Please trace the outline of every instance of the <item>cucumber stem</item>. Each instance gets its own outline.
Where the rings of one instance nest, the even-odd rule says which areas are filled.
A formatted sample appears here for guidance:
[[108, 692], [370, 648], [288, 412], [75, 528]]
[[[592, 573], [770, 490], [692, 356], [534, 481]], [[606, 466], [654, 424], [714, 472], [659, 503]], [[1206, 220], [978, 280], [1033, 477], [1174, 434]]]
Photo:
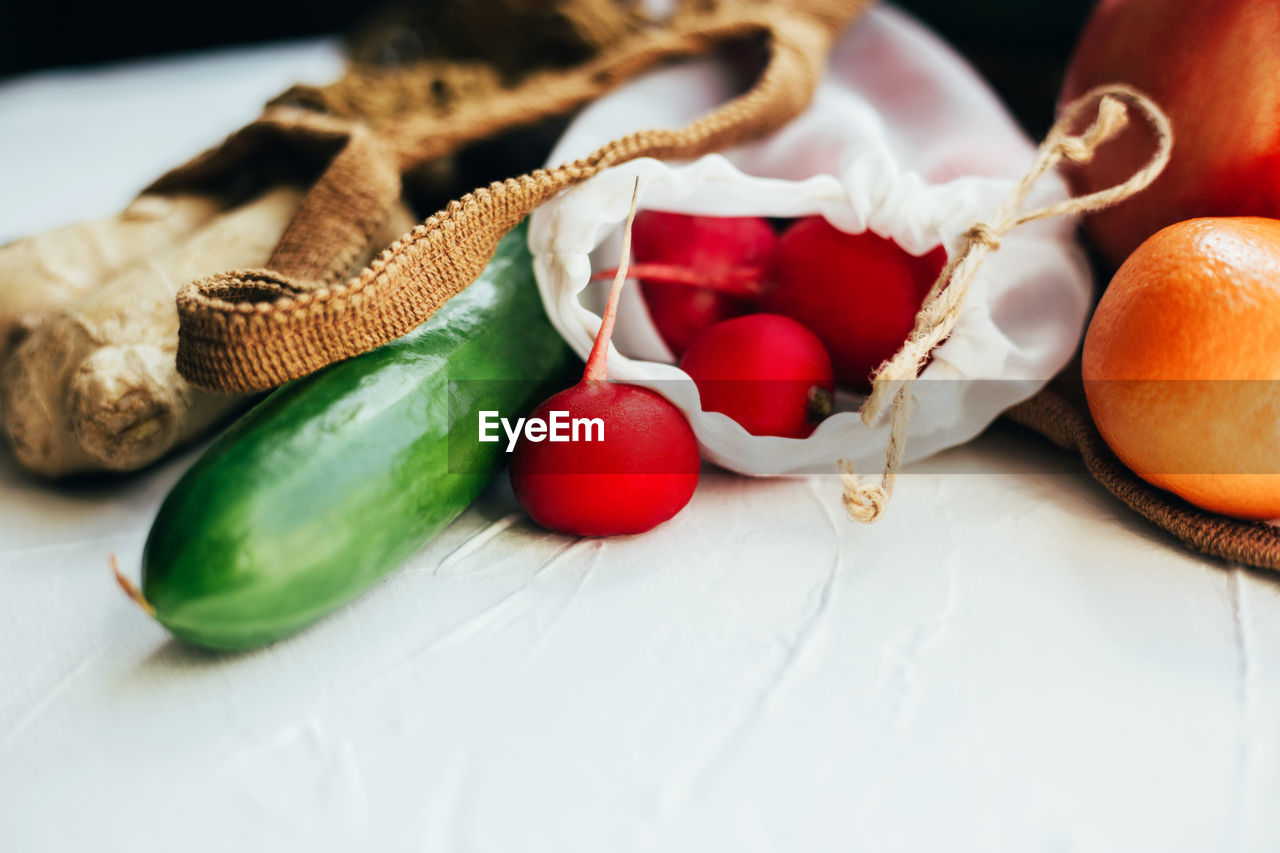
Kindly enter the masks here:
[[121, 572], [115, 555], [111, 554], [109, 558], [109, 563], [118, 584], [129, 597], [151, 617], [155, 618], [155, 608], [144, 596], [139, 588]]

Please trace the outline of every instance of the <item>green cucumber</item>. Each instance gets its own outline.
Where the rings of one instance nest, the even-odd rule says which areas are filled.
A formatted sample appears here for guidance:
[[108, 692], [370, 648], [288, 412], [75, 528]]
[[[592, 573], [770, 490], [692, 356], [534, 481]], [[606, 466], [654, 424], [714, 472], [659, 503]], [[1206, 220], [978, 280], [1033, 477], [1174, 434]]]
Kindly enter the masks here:
[[546, 318], [536, 289], [524, 226], [505, 237], [483, 275], [417, 330], [368, 354], [330, 367], [279, 388], [222, 435], [178, 482], [162, 504], [144, 549], [142, 594], [161, 623], [180, 639], [211, 648], [244, 649], [262, 645], [300, 631], [367, 589], [443, 529], [477, 497], [501, 462], [503, 444], [477, 442], [477, 411], [484, 407], [520, 417], [565, 381], [574, 359]]

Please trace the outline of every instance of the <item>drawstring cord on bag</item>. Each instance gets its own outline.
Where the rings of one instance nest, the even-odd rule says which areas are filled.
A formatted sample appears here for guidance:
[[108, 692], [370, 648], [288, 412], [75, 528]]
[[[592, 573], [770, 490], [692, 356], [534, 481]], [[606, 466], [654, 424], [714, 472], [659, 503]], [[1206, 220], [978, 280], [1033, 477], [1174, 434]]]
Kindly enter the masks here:
[[[1000, 246], [1000, 238], [1020, 225], [1061, 215], [1074, 215], [1099, 210], [1123, 201], [1149, 186], [1168, 164], [1174, 138], [1168, 118], [1153, 101], [1130, 87], [1115, 85], [1095, 88], [1066, 107], [1044, 140], [1030, 169], [1021, 177], [989, 221], [976, 224], [964, 234], [959, 247], [928, 292], [910, 335], [898, 353], [878, 368], [872, 379], [872, 391], [860, 410], [863, 423], [872, 427], [889, 407], [893, 409], [884, 465], [878, 481], [862, 481], [847, 458], [838, 461], [843, 487], [842, 503], [851, 518], [867, 524], [881, 518], [891, 497], [904, 454], [907, 429], [911, 419], [911, 389], [932, 350], [950, 335], [957, 321], [967, 290], [985, 258]], [[1099, 147], [1118, 135], [1128, 124], [1130, 107], [1136, 109], [1156, 133], [1156, 149], [1150, 160], [1127, 180], [1110, 188], [1071, 198], [1025, 213], [1020, 210], [1037, 182], [1064, 160], [1081, 165], [1090, 162]], [[1084, 132], [1074, 136], [1068, 132], [1096, 101], [1098, 117]]]

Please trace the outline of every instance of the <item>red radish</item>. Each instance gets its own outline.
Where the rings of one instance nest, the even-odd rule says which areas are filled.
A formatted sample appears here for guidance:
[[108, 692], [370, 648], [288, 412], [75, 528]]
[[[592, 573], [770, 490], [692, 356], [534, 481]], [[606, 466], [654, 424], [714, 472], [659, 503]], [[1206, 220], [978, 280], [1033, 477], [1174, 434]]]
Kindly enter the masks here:
[[618, 270], [581, 382], [546, 399], [529, 418], [551, 422], [553, 412], [565, 412], [568, 419], [600, 419], [603, 424], [599, 440], [558, 442], [530, 440], [528, 431], [516, 444], [510, 467], [510, 478], [516, 497], [534, 521], [551, 530], [585, 536], [599, 536], [642, 533], [673, 517], [689, 502], [699, 479], [700, 459], [696, 439], [684, 415], [666, 399], [648, 389], [607, 381], [607, 355], [625, 277], [635, 202], [624, 232], [624, 266]]
[[816, 424], [831, 412], [834, 384], [831, 359], [816, 336], [797, 321], [777, 314], [755, 314], [716, 323], [695, 337], [681, 360], [680, 367], [693, 378], [699, 389], [703, 410], [722, 412], [735, 420], [751, 434], [804, 438], [811, 434]]
[[630, 275], [641, 280], [641, 289], [655, 327], [672, 352], [679, 357], [697, 333], [716, 322], [746, 313], [751, 307], [750, 299], [761, 294], [771, 273], [771, 266], [778, 239], [768, 221], [758, 217], [710, 217], [646, 210], [636, 217], [634, 228], [634, 263], [630, 268]]
[[860, 388], [868, 388], [870, 373], [895, 354], [909, 335], [923, 300], [947, 261], [945, 251], [940, 245], [920, 258], [909, 254], [892, 241], [872, 233], [849, 234], [836, 229], [818, 215], [797, 221], [780, 236], [776, 261], [776, 286], [760, 302], [762, 309], [792, 317], [813, 331], [830, 352], [837, 379]]
[[747, 300], [711, 290], [645, 280], [640, 283], [647, 307], [655, 328], [674, 356], [678, 359], [687, 348], [691, 340], [702, 330], [720, 321], [745, 314], [752, 305]]

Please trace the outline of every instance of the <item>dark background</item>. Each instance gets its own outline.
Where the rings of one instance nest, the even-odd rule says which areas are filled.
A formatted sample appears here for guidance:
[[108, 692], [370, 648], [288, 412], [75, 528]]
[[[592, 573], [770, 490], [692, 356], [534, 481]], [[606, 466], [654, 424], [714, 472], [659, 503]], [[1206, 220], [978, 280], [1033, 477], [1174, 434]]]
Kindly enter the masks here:
[[[357, 0], [209, 0], [203, 3], [168, 0], [127, 0], [123, 3], [33, 0], [9, 1], [0, 20], [0, 75], [63, 65], [80, 65], [232, 44], [268, 41], [344, 31], [367, 18], [382, 3]], [[1093, 0], [1058, 0], [1046, 4], [1015, 0], [902, 0], [897, 4], [909, 9], [953, 40], [967, 45], [1017, 47], [1020, 52], [1064, 56]], [[426, 10], [440, 0], [418, 0], [415, 5]]]
[[126, 0], [122, 2], [71, 0], [8, 0], [0, 17], [0, 75], [56, 66], [89, 64], [224, 45], [258, 42], [337, 32], [360, 20], [375, 3], [345, 0]]
[[[128, 0], [124, 3], [33, 0], [9, 1], [0, 22], [0, 76], [59, 66], [79, 66], [235, 44], [255, 43], [351, 31], [386, 3], [345, 0], [214, 0], [202, 3], [167, 0]], [[1033, 135], [1039, 136], [1049, 125], [1061, 71], [1093, 0], [1057, 0], [1046, 4], [1015, 0], [902, 0], [898, 4], [923, 19], [973, 61], [988, 78]], [[420, 0], [412, 5], [429, 17], [430, 9], [441, 0]]]
[[[91, 67], [97, 64], [206, 49], [360, 31], [361, 56], [380, 62], [405, 61], [429, 44], [448, 53], [471, 50], [454, 38], [445, 43], [433, 38], [432, 22], [452, 10], [465, 9], [472, 0], [209, 0], [205, 2], [175, 2], [171, 0], [127, 0], [122, 4], [73, 0], [0, 0], [10, 6], [0, 18], [0, 77], [58, 67]], [[973, 62], [1034, 140], [1042, 137], [1051, 124], [1063, 70], [1093, 0], [1055, 0], [1047, 5], [1019, 0], [898, 0], [898, 5], [923, 20]], [[559, 117], [471, 144], [421, 175], [406, 177], [406, 188], [417, 212], [432, 212], [470, 188], [541, 166], [568, 117]], [[486, 50], [495, 57], [527, 62], [529, 52], [548, 52], [534, 41], [499, 45], [521, 27], [498, 21]], [[519, 0], [529, 11], [550, 0]], [[402, 26], [387, 27], [392, 22], [411, 21], [411, 36]], [[568, 56], [546, 57], [552, 64], [573, 60]]]

